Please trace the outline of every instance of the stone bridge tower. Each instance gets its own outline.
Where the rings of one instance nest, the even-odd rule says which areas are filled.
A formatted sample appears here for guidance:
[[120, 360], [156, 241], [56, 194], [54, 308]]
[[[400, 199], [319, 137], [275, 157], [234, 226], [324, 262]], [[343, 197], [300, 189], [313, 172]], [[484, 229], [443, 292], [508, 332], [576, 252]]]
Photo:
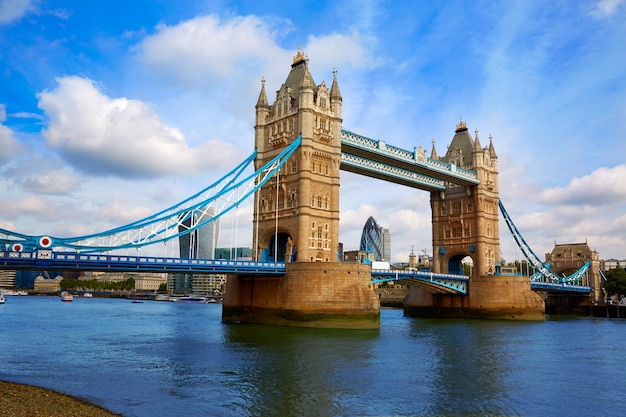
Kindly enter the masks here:
[[256, 106], [255, 145], [257, 153], [255, 164], [257, 169], [272, 159], [301, 134], [302, 144], [281, 169], [279, 174], [266, 183], [256, 195], [253, 224], [253, 236], [254, 257], [258, 260], [275, 260], [289, 262], [338, 262], [339, 199], [341, 148], [342, 101], [335, 70], [331, 89], [323, 82], [316, 86], [308, 68], [308, 60], [298, 48], [286, 80], [276, 93], [274, 104], [268, 104], [264, 79]]
[[587, 262], [591, 263], [587, 273], [588, 277], [588, 284], [591, 288], [590, 301], [600, 301], [605, 299], [606, 295], [603, 290], [603, 282], [600, 273], [600, 260], [598, 252], [590, 249], [587, 242], [583, 243], [565, 244], [555, 244], [551, 253], [546, 253], [546, 263], [550, 263], [550, 269], [558, 275], [569, 274], [581, 268]]
[[473, 261], [472, 276], [482, 276], [494, 274], [496, 263], [500, 259], [498, 216], [499, 210], [498, 171], [497, 156], [490, 136], [489, 146], [481, 147], [477, 129], [473, 139], [470, 134], [465, 123], [461, 120], [456, 128], [454, 136], [445, 156], [439, 159], [433, 144], [432, 157], [453, 164], [458, 169], [467, 169], [475, 171], [480, 181], [478, 185], [466, 187], [448, 183], [445, 191], [431, 193], [434, 272], [463, 274], [461, 260], [467, 256], [471, 257]]

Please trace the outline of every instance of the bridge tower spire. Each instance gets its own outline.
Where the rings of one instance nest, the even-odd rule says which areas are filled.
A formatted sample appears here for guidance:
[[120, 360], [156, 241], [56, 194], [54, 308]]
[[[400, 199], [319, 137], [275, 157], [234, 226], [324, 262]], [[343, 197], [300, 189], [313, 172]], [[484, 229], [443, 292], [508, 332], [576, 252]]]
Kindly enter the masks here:
[[325, 82], [316, 85], [308, 67], [308, 58], [298, 49], [286, 80], [277, 91], [274, 103], [270, 104], [266, 97], [264, 80], [256, 109], [255, 142], [257, 154], [255, 162], [257, 169], [273, 158], [301, 134], [302, 138], [301, 146], [287, 162], [278, 175], [257, 192], [253, 222], [253, 242], [256, 260], [273, 260], [289, 262], [338, 262], [339, 200], [339, 174], [341, 158], [341, 119], [342, 100], [337, 79], [337, 71], [333, 71], [332, 88], [328, 88]]
[[479, 276], [494, 274], [500, 255], [498, 219], [498, 203], [499, 199], [497, 158], [491, 138], [489, 146], [483, 148], [480, 143], [477, 129], [473, 139], [462, 119], [456, 127], [455, 134], [445, 156], [441, 160], [453, 164], [459, 169], [469, 169], [475, 171], [480, 182], [478, 185], [463, 187], [448, 182], [445, 191], [431, 193], [434, 266], [435, 272], [463, 274], [461, 262], [468, 255], [473, 261], [472, 275]]

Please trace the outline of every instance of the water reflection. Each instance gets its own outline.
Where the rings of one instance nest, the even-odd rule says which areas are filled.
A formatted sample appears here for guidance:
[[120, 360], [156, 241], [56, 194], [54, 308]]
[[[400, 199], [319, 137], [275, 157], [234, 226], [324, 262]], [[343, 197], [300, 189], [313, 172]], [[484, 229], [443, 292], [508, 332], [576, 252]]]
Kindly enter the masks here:
[[231, 355], [237, 356], [226, 373], [233, 390], [242, 394], [247, 414], [286, 416], [327, 416], [352, 414], [345, 407], [345, 398], [363, 392], [366, 381], [354, 380], [353, 375], [360, 375], [360, 369], [366, 367], [370, 355], [369, 342], [379, 337], [378, 331], [355, 331], [316, 329], [306, 329], [251, 325], [228, 325], [226, 339], [230, 344]]
[[424, 344], [424, 351], [427, 355], [429, 377], [424, 380], [430, 387], [432, 397], [426, 410], [427, 414], [446, 415], [451, 413], [463, 415], [507, 415], [516, 414], [513, 404], [507, 401], [508, 394], [507, 379], [510, 374], [517, 371], [517, 365], [512, 358], [512, 352], [507, 349], [510, 326], [517, 327], [517, 323], [465, 320], [415, 320], [411, 327], [411, 335]]

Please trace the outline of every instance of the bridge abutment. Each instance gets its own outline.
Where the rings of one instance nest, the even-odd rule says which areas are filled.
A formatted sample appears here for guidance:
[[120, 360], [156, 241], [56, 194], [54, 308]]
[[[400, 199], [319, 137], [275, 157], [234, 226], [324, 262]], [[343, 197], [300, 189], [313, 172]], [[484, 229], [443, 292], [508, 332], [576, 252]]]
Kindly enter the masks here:
[[379, 301], [370, 284], [371, 278], [369, 265], [354, 263], [323, 263], [297, 262], [286, 264], [286, 272], [284, 276], [232, 275], [228, 277], [223, 304], [222, 319], [227, 322], [241, 322], [317, 328], [365, 329], [378, 329], [380, 325]]
[[545, 304], [542, 298], [530, 289], [530, 277], [514, 276], [493, 276], [471, 276], [468, 285], [468, 295], [433, 294], [418, 286], [412, 286], [404, 302], [404, 314], [411, 317], [434, 318], [467, 318], [521, 320], [541, 321], [545, 320]]

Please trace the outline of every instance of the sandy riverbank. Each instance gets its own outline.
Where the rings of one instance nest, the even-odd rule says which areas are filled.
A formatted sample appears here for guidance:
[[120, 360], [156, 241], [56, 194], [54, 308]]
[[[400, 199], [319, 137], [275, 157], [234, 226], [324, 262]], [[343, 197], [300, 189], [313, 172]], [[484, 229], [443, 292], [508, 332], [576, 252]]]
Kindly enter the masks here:
[[86, 400], [65, 394], [33, 386], [4, 381], [0, 381], [0, 414], [4, 417], [79, 417], [102, 417], [121, 416], [121, 414], [116, 414], [96, 405], [90, 403]]

